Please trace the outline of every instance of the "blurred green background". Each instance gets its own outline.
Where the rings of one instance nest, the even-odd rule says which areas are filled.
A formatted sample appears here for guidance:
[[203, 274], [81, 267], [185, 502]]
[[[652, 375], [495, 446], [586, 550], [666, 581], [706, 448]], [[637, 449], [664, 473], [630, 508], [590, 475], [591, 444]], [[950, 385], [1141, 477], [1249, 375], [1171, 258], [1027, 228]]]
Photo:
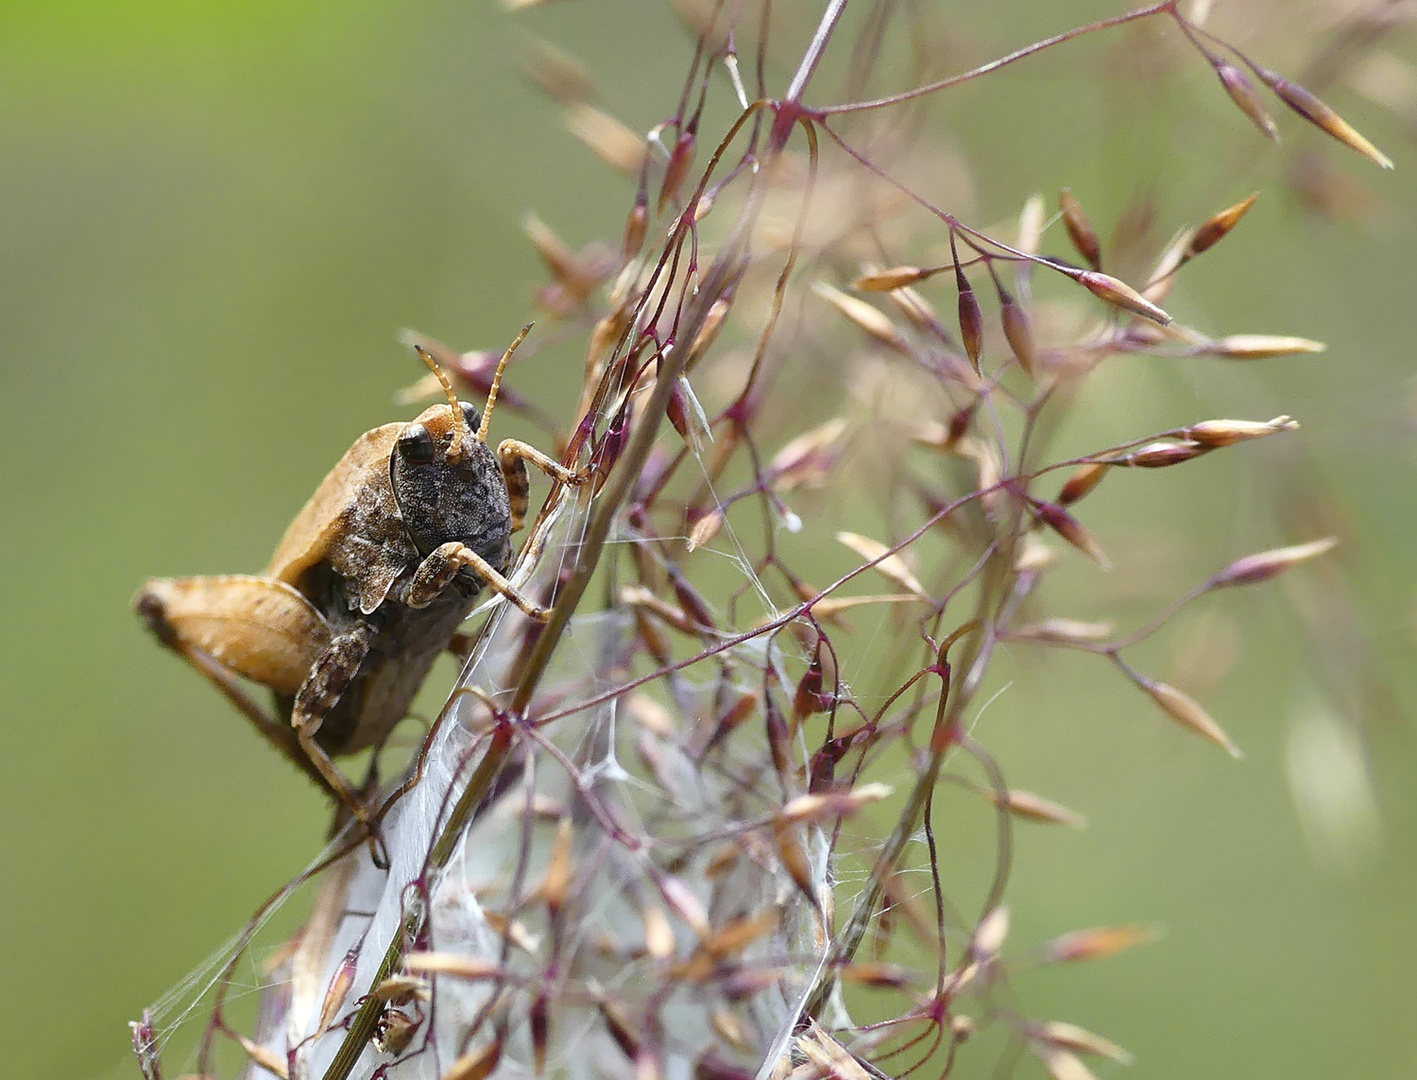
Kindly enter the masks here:
[[[0, 686], [0, 967], [14, 986], [0, 1024], [9, 1076], [135, 1076], [125, 1026], [228, 936], [320, 846], [327, 815], [319, 797], [186, 667], [154, 646], [127, 607], [145, 575], [256, 570], [318, 480], [359, 431], [404, 414], [390, 396], [419, 373], [393, 334], [408, 325], [465, 348], [500, 346], [527, 319], [540, 272], [518, 225], [534, 209], [572, 243], [617, 236], [631, 191], [565, 134], [555, 112], [516, 72], [529, 30], [568, 44], [601, 80], [611, 109], [643, 131], [670, 111], [689, 46], [667, 10], [622, 0], [561, 5], [514, 20], [483, 3], [8, 3], [0, 6], [0, 510], [3, 562]], [[1097, 440], [1214, 415], [1301, 417], [1307, 463], [1353, 527], [1342, 557], [1398, 703], [1385, 714], [1340, 719], [1367, 725], [1383, 822], [1381, 851], [1326, 860], [1304, 841], [1284, 762], [1315, 685], [1282, 593], [1274, 588], [1211, 605], [1245, 632], [1239, 669], [1206, 699], [1249, 755], [1240, 765], [1160, 724], [1136, 694], [1087, 664], [1051, 663], [1025, 679], [983, 731], [1016, 783], [1069, 803], [1093, 821], [1086, 831], [1022, 831], [1011, 900], [1018, 943], [1098, 923], [1157, 921], [1165, 940], [1110, 962], [1030, 976], [1018, 988], [1031, 1014], [1075, 1020], [1136, 1051], [1138, 1076], [1417, 1076], [1409, 1019], [1417, 996], [1417, 808], [1410, 716], [1417, 515], [1411, 418], [1417, 153], [1400, 124], [1347, 93], [1334, 101], [1398, 161], [1386, 176], [1334, 145], [1326, 159], [1375, 190], [1380, 201], [1359, 224], [1313, 220], [1275, 187], [1279, 159], [1224, 102], [1199, 62], [1175, 86], [1184, 96], [1115, 104], [1116, 39], [1087, 41], [964, 94], [935, 114], [973, 158], [980, 179], [975, 221], [1004, 220], [1030, 191], [1072, 186], [1102, 222], [1149, 184], [1179, 226], [1259, 187], [1270, 189], [1239, 231], [1190, 275], [1172, 310], [1210, 332], [1291, 332], [1331, 342], [1327, 356], [1246, 367], [1130, 368], [1094, 400]], [[1189, 523], [1204, 545], [1185, 562], [1191, 581], [1246, 550], [1301, 539], [1267, 522], [1265, 474], [1224, 463], [1156, 488], [1156, 512]], [[962, 58], [981, 59], [1117, 5], [1020, 2], [940, 5], [940, 25], [958, 27]], [[579, 384], [579, 357], [551, 350], [519, 368], [516, 386], [566, 416]], [[1138, 515], [1117, 499], [1088, 522], [1120, 549]], [[1279, 67], [1302, 56], [1292, 29], [1260, 57]]]

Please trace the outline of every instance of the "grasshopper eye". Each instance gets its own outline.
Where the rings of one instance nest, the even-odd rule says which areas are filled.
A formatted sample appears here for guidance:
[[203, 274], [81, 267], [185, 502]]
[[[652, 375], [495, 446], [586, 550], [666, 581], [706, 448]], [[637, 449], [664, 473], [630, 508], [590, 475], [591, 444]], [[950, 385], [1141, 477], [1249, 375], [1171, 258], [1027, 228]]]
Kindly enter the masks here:
[[406, 461], [412, 464], [425, 464], [432, 460], [434, 453], [433, 439], [427, 429], [420, 423], [409, 423], [399, 436], [397, 443], [399, 451]]
[[461, 408], [468, 426], [471, 431], [476, 432], [480, 425], [481, 421], [481, 416], [479, 411], [472, 404], [465, 402], [460, 402]]

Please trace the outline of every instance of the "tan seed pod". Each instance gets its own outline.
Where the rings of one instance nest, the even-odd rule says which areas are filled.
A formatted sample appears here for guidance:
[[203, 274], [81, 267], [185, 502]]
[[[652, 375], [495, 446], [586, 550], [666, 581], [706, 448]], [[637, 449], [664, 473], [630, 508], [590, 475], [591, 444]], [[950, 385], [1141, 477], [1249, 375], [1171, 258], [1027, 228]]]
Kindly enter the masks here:
[[357, 955], [352, 950], [340, 963], [325, 995], [322, 1005], [318, 1030], [322, 1032], [329, 1030], [335, 1021], [353, 983], [357, 968]]
[[718, 299], [713, 302], [706, 313], [702, 324], [691, 345], [685, 369], [687, 373], [703, 356], [712, 345], [722, 327], [730, 306], [728, 299]]
[[594, 82], [584, 68], [571, 56], [544, 39], [539, 39], [533, 43], [524, 68], [529, 78], [558, 103], [565, 105], [592, 99], [596, 92]]
[[1062, 506], [1072, 505], [1091, 492], [1100, 483], [1107, 473], [1109, 466], [1106, 462], [1090, 462], [1081, 466], [1069, 477], [1060, 490], [1057, 501]]
[[1031, 1041], [1030, 1048], [1039, 1059], [1052, 1080], [1097, 1080], [1095, 1074], [1073, 1053], [1052, 1045]]
[[934, 308], [917, 290], [909, 286], [903, 286], [889, 292], [887, 296], [890, 301], [910, 323], [914, 328], [923, 333], [940, 337], [942, 325]]
[[[1062, 805], [1027, 791], [1012, 788], [1002, 798], [1003, 805], [1014, 815], [1023, 819], [1044, 824], [1060, 824], [1080, 828], [1087, 824], [1086, 818]], [[989, 790], [982, 791], [995, 805], [1000, 805], [1001, 799], [999, 793]]]
[[1069, 189], [1063, 189], [1059, 197], [1059, 204], [1065, 226], [1074, 247], [1093, 270], [1101, 270], [1101, 245], [1097, 234], [1080, 203]]
[[845, 418], [835, 417], [793, 439], [781, 448], [771, 461], [768, 470], [776, 490], [785, 492], [802, 485], [810, 486], [822, 482], [838, 459], [841, 451], [841, 441], [849, 423]]
[[770, 906], [755, 914], [734, 919], [702, 941], [703, 950], [716, 958], [725, 958], [741, 952], [754, 942], [771, 932], [778, 925], [778, 912]]
[[644, 164], [647, 152], [644, 139], [618, 120], [594, 106], [584, 103], [576, 103], [566, 108], [565, 117], [568, 129], [604, 162], [625, 175], [637, 176]]
[[1007, 907], [1001, 905], [994, 908], [985, 915], [976, 928], [970, 947], [971, 956], [981, 959], [990, 959], [997, 955], [1001, 949], [1008, 934], [1010, 919]]
[[691, 552], [709, 542], [720, 530], [724, 520], [722, 512], [719, 508], [715, 508], [699, 518], [690, 529], [687, 540], [687, 550]]
[[920, 598], [927, 595], [923, 586], [911, 571], [900, 554], [886, 554], [890, 549], [880, 542], [853, 532], [842, 531], [837, 534], [836, 539], [868, 561], [877, 560], [873, 569]]
[[1071, 276], [1095, 295], [1107, 303], [1143, 317], [1163, 326], [1169, 325], [1174, 321], [1168, 313], [1121, 280], [1097, 271], [1083, 271]]
[[907, 593], [900, 594], [880, 594], [846, 597], [828, 597], [812, 603], [812, 613], [822, 620], [831, 619], [850, 608], [880, 604], [917, 603], [929, 598]]
[[918, 282], [936, 271], [907, 265], [903, 265], [881, 270], [868, 272], [859, 277], [853, 282], [851, 287], [859, 291], [872, 292], [889, 292]]
[[553, 915], [561, 909], [567, 897], [574, 876], [573, 855], [573, 835], [570, 818], [564, 818], [558, 823], [556, 836], [541, 886], [541, 893], [549, 910]]
[[692, 131], [683, 131], [679, 135], [671, 152], [665, 170], [658, 206], [658, 212], [662, 213], [667, 205], [677, 200], [680, 188], [692, 165], [696, 154], [696, 137]]
[[667, 916], [662, 908], [654, 904], [647, 904], [642, 912], [645, 935], [646, 951], [654, 960], [665, 961], [674, 956], [676, 951], [676, 941]]
[[419, 976], [406, 973], [399, 973], [388, 976], [370, 991], [370, 996], [380, 1001], [387, 1002], [409, 1001], [415, 999], [427, 1001], [431, 999], [431, 990], [427, 982]]
[[892, 787], [881, 783], [867, 783], [848, 790], [806, 794], [795, 798], [784, 805], [779, 815], [782, 820], [790, 822], [801, 822], [848, 815], [856, 812], [865, 806], [886, 799], [892, 792]]
[[522, 226], [537, 253], [557, 281], [564, 284], [577, 280], [583, 276], [574, 252], [562, 241], [546, 223], [533, 213], [523, 215]]
[[1338, 539], [1332, 536], [1304, 544], [1269, 550], [1244, 557], [1232, 563], [1212, 579], [1211, 588], [1219, 588], [1253, 584], [1269, 580], [1293, 566], [1326, 553], [1337, 545]]
[[1105, 640], [1115, 632], [1112, 624], [1104, 622], [1091, 622], [1051, 616], [1038, 622], [1009, 630], [1008, 635], [1011, 639], [1063, 644], [1089, 644]]
[[622, 257], [627, 261], [632, 259], [641, 251], [647, 231], [648, 221], [648, 211], [646, 202], [641, 198], [636, 201], [627, 217], [622, 243]]
[[1111, 566], [1110, 561], [1101, 547], [1086, 529], [1072, 515], [1055, 505], [1040, 502], [1034, 504], [1034, 509], [1040, 520], [1065, 540], [1092, 559], [1105, 570], [1109, 570]]
[[1019, 546], [1015, 561], [1015, 570], [1021, 573], [1037, 573], [1050, 567], [1057, 563], [1059, 556], [1056, 551], [1033, 534], [1029, 533], [1025, 535]]
[[1147, 680], [1142, 683], [1142, 687], [1171, 719], [1224, 749], [1233, 757], [1238, 759], [1243, 756], [1241, 751], [1208, 713], [1192, 698], [1176, 688], [1164, 682]]
[[1334, 110], [1309, 91], [1274, 72], [1261, 68], [1256, 71], [1262, 81], [1294, 111], [1336, 139], [1385, 169], [1393, 168], [1392, 160], [1349, 124]]
[[1184, 429], [1185, 436], [1192, 441], [1210, 448], [1226, 447], [1236, 443], [1265, 437], [1274, 434], [1298, 429], [1298, 422], [1287, 416], [1280, 416], [1266, 422], [1221, 419], [1201, 422]]
[[908, 351], [908, 345], [902, 333], [892, 320], [877, 309], [857, 298], [848, 295], [825, 283], [818, 282], [813, 284], [813, 290], [870, 337], [892, 349], [902, 352]]
[[1036, 1039], [1070, 1051], [1104, 1057], [1124, 1065], [1131, 1064], [1133, 1059], [1131, 1054], [1118, 1044], [1077, 1025], [1061, 1021], [1045, 1021], [1034, 1028], [1030, 1035]]
[[1265, 109], [1257, 89], [1247, 76], [1236, 66], [1226, 61], [1214, 61], [1215, 70], [1226, 91], [1233, 101], [1267, 137], [1278, 142], [1278, 130], [1273, 120]]
[[1304, 338], [1276, 335], [1243, 334], [1224, 337], [1211, 342], [1199, 351], [1205, 354], [1240, 360], [1262, 359], [1282, 356], [1315, 353], [1324, 351], [1328, 348], [1324, 343]]
[[1208, 452], [1210, 448], [1193, 441], [1159, 440], [1111, 459], [1113, 464], [1128, 467], [1151, 468], [1163, 468], [1189, 461]]
[[1206, 251], [1229, 233], [1250, 208], [1258, 197], [1257, 191], [1240, 202], [1210, 217], [1191, 234], [1185, 247], [1185, 257], [1189, 259]]
[[255, 1042], [238, 1032], [233, 1032], [235, 1038], [252, 1062], [271, 1073], [282, 1080], [289, 1080], [289, 1070], [285, 1059], [270, 1049]]
[[1017, 249], [1028, 255], [1037, 255], [1041, 249], [1042, 236], [1046, 220], [1045, 202], [1041, 194], [1035, 193], [1027, 198], [1020, 212]]
[[1028, 316], [1022, 307], [1008, 293], [1002, 293], [1001, 320], [1005, 337], [1015, 357], [1026, 374], [1032, 377], [1037, 369], [1038, 359], [1037, 347]]
[[983, 331], [982, 311], [972, 288], [962, 270], [957, 267], [956, 274], [958, 293], [958, 317], [961, 340], [974, 371], [978, 374], [980, 370], [980, 357], [982, 349]]
[[439, 1080], [484, 1080], [493, 1073], [499, 1063], [503, 1047], [502, 1041], [499, 1037], [487, 1045], [470, 1050], [455, 1060]]
[[449, 975], [474, 980], [498, 978], [504, 973], [502, 967], [493, 961], [462, 954], [427, 952], [415, 952], [405, 956], [403, 964], [408, 971]]
[[1148, 943], [1156, 939], [1156, 932], [1148, 927], [1131, 925], [1092, 928], [1070, 932], [1056, 938], [1045, 947], [1043, 953], [1047, 962], [1082, 962], [1107, 958], [1140, 944]]

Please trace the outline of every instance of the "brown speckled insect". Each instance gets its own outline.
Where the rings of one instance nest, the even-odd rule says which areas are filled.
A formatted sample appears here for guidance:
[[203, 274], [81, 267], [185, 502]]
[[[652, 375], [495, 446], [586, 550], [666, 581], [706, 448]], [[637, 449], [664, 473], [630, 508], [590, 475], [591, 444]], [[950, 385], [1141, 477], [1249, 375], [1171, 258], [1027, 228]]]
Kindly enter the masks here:
[[[505, 364], [530, 329], [526, 327], [501, 358], [482, 415], [457, 399], [447, 378], [425, 350], [417, 349], [442, 384], [448, 403], [431, 406], [411, 422], [383, 425], [359, 437], [290, 525], [264, 574], [149, 579], [133, 604], [160, 641], [194, 665], [282, 752], [343, 804], [373, 835], [373, 814], [330, 758], [381, 745], [404, 716], [433, 663], [471, 611], [484, 584], [534, 618], [545, 619], [546, 610], [519, 592], [503, 576], [511, 558], [510, 536], [523, 525], [528, 499], [527, 461], [562, 483], [575, 484], [585, 479], [522, 441], [504, 440], [493, 455], [485, 440]], [[246, 694], [239, 676], [274, 691], [275, 717]]]

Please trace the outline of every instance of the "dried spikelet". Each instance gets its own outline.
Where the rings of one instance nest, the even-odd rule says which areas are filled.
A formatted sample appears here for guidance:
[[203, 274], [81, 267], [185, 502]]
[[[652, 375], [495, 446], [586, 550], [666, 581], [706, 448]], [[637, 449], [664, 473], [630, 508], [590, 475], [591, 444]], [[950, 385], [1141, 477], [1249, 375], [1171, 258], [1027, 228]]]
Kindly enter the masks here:
[[1060, 192], [1059, 205], [1065, 226], [1073, 246], [1094, 271], [1101, 270], [1101, 245], [1097, 234], [1081, 205], [1070, 189], [1064, 189]]
[[1109, 464], [1126, 467], [1153, 468], [1164, 468], [1191, 460], [1208, 452], [1211, 448], [1189, 440], [1158, 440], [1130, 452], [1122, 453], [1108, 459]]
[[870, 337], [896, 351], [908, 352], [908, 345], [900, 330], [888, 316], [858, 298], [850, 296], [823, 282], [815, 282], [812, 291], [830, 303], [844, 316]]
[[564, 286], [573, 287], [577, 292], [586, 287], [584, 283], [585, 275], [574, 252], [562, 241], [546, 223], [533, 213], [527, 213], [522, 219], [523, 230], [555, 280]]
[[341, 961], [325, 994], [321, 1009], [318, 1031], [326, 1031], [331, 1027], [337, 1017], [353, 983], [357, 968], [357, 954], [351, 951]]
[[976, 375], [980, 370], [979, 362], [982, 348], [983, 332], [982, 311], [972, 288], [962, 269], [956, 265], [956, 281], [958, 293], [958, 317], [961, 340]]
[[994, 908], [983, 917], [977, 927], [970, 944], [970, 954], [981, 960], [988, 960], [998, 955], [1007, 937], [1010, 921], [1009, 913], [1007, 907], [1001, 905]]
[[920, 332], [940, 338], [945, 338], [946, 334], [934, 308], [917, 290], [909, 286], [903, 286], [889, 292], [887, 296], [890, 301], [910, 323], [914, 327]]
[[369, 992], [375, 999], [386, 1002], [418, 1000], [431, 1000], [431, 991], [427, 981], [415, 975], [405, 973], [389, 975]]
[[1266, 422], [1221, 419], [1201, 422], [1184, 429], [1185, 437], [1206, 447], [1216, 448], [1229, 446], [1239, 442], [1262, 438], [1278, 433], [1297, 430], [1298, 422], [1287, 416], [1280, 416]]
[[685, 367], [686, 373], [690, 371], [714, 343], [723, 325], [730, 306], [726, 299], [718, 299], [711, 304], [691, 345]]
[[1334, 110], [1306, 89], [1271, 71], [1256, 67], [1256, 75], [1295, 112], [1336, 139], [1385, 169], [1393, 168], [1392, 160], [1349, 124]]
[[873, 568], [887, 578], [919, 597], [926, 597], [926, 591], [899, 554], [887, 554], [890, 549], [880, 542], [853, 532], [842, 531], [837, 534], [836, 539], [868, 561], [877, 560]]
[[413, 952], [404, 957], [404, 966], [408, 971], [447, 975], [473, 980], [497, 978], [504, 974], [504, 969], [493, 961], [464, 954], [425, 952]]
[[1091, 622], [1059, 617], [1048, 617], [1038, 622], [1010, 629], [1007, 634], [1011, 639], [1063, 644], [1089, 644], [1108, 639], [1115, 632], [1112, 624], [1105, 622]]
[[686, 544], [687, 550], [692, 552], [710, 541], [721, 529], [724, 519], [721, 509], [716, 507], [699, 518], [690, 529]]
[[540, 889], [541, 895], [553, 915], [561, 909], [569, 892], [574, 873], [573, 858], [573, 835], [570, 818], [564, 818], [558, 823], [556, 837]]
[[592, 99], [596, 92], [594, 82], [584, 68], [572, 57], [548, 41], [539, 39], [534, 41], [524, 69], [529, 78], [558, 103], [565, 105]]
[[851, 815], [867, 805], [883, 800], [891, 794], [892, 790], [889, 786], [881, 783], [868, 783], [846, 790], [802, 795], [791, 800], [780, 810], [780, 818], [790, 822], [804, 822]]
[[798, 1038], [796, 1044], [812, 1069], [805, 1076], [819, 1077], [825, 1080], [871, 1080], [871, 1076], [850, 1052], [813, 1022], [809, 1033]]
[[649, 213], [647, 199], [641, 191], [626, 218], [621, 247], [622, 258], [628, 262], [636, 257], [641, 250], [647, 233]]
[[1265, 108], [1255, 85], [1238, 67], [1226, 61], [1215, 59], [1212, 64], [1229, 97], [1252, 121], [1260, 131], [1273, 141], [1278, 141], [1277, 127]]
[[931, 275], [935, 270], [903, 265], [881, 270], [867, 272], [853, 281], [851, 287], [859, 291], [872, 292], [887, 292], [913, 284]]
[[842, 612], [856, 607], [880, 604], [915, 603], [929, 601], [929, 597], [906, 593], [901, 594], [880, 594], [846, 597], [829, 597], [813, 602], [812, 613], [822, 619], [831, 619]]
[[1077, 1056], [1066, 1050], [1044, 1043], [1030, 1042], [1029, 1047], [1042, 1063], [1052, 1080], [1097, 1080], [1096, 1076]]
[[1259, 193], [1255, 192], [1240, 202], [1217, 213], [1205, 221], [1189, 236], [1185, 248], [1185, 259], [1197, 256], [1216, 244], [1230, 232], [1255, 202]]
[[1015, 569], [1020, 573], [1037, 573], [1056, 564], [1060, 556], [1056, 551], [1030, 532], [1022, 538], [1015, 560]]
[[1139, 684], [1171, 719], [1224, 749], [1234, 758], [1240, 758], [1243, 754], [1224, 731], [1194, 699], [1169, 684], [1154, 680], [1142, 680]]
[[1020, 304], [1006, 291], [1000, 288], [1000, 316], [1005, 337], [1015, 357], [1026, 374], [1032, 377], [1038, 366], [1038, 350], [1028, 315]]
[[660, 879], [659, 886], [663, 897], [671, 909], [699, 938], [706, 938], [712, 931], [707, 913], [702, 904], [694, 893], [683, 881], [676, 877], [668, 876]]
[[841, 417], [835, 417], [787, 442], [772, 459], [768, 471], [776, 491], [788, 491], [800, 486], [815, 486], [824, 480], [839, 458], [842, 449], [841, 440], [847, 428], [847, 420]]
[[1203, 354], [1239, 360], [1263, 359], [1282, 356], [1314, 353], [1326, 351], [1327, 347], [1324, 343], [1298, 337], [1274, 335], [1243, 334], [1226, 336], [1208, 343], [1198, 351]]
[[1069, 506], [1078, 501], [1095, 489], [1107, 473], [1108, 466], [1105, 462], [1095, 461], [1080, 466], [1067, 480], [1062, 487], [1056, 500], [1060, 506]]
[[621, 122], [598, 108], [582, 102], [566, 107], [565, 118], [568, 129], [607, 165], [628, 176], [637, 176], [644, 164], [647, 151], [645, 140]]
[[997, 806], [1001, 804], [1012, 814], [1020, 818], [1038, 823], [1067, 825], [1079, 828], [1087, 826], [1087, 819], [1069, 808], [1030, 792], [1018, 789], [1010, 789], [1001, 797], [999, 793], [989, 789], [979, 789], [981, 793]]
[[1032, 506], [1039, 520], [1050, 528], [1070, 544], [1085, 554], [1105, 570], [1110, 570], [1111, 564], [1104, 551], [1098, 543], [1076, 518], [1060, 507], [1044, 502], [1034, 502]]
[[254, 1042], [238, 1032], [233, 1035], [253, 1063], [283, 1080], [289, 1080], [289, 1072], [286, 1060], [268, 1048]]
[[456, 1059], [439, 1080], [485, 1080], [496, 1068], [501, 1058], [503, 1047], [502, 1038], [497, 1038], [485, 1046], [472, 1049]]
[[1026, 199], [1020, 212], [1017, 246], [1018, 250], [1028, 255], [1037, 255], [1041, 248], [1043, 230], [1046, 223], [1045, 203], [1041, 194], [1035, 193]]
[[1105, 302], [1165, 326], [1174, 321], [1169, 314], [1121, 280], [1097, 271], [1081, 271], [1068, 274], [1075, 280]]
[[1132, 1064], [1132, 1055], [1118, 1044], [1077, 1025], [1061, 1021], [1046, 1021], [1035, 1026], [1030, 1033], [1032, 1038], [1066, 1050], [1107, 1058], [1123, 1065]]
[[640, 913], [644, 926], [646, 952], [656, 960], [664, 961], [672, 957], [676, 950], [676, 940], [667, 916], [662, 908], [654, 904], [647, 904]]
[[864, 961], [846, 965], [840, 969], [839, 974], [843, 980], [871, 987], [904, 988], [919, 980], [919, 974], [902, 965], [877, 961]]
[[1232, 563], [1211, 580], [1211, 589], [1259, 583], [1270, 579], [1300, 563], [1327, 553], [1337, 545], [1338, 539], [1332, 536], [1304, 544], [1269, 550], [1244, 557]]
[[680, 132], [670, 153], [665, 169], [658, 206], [658, 210], [661, 214], [669, 204], [677, 201], [680, 189], [693, 163], [696, 153], [696, 137], [692, 129]]
[[1148, 927], [1133, 925], [1092, 928], [1070, 932], [1059, 936], [1045, 946], [1042, 951], [1045, 962], [1054, 963], [1093, 961], [1110, 957], [1133, 947], [1156, 940], [1156, 931]]
[[1177, 272], [1189, 259], [1187, 252], [1194, 233], [1190, 230], [1183, 230], [1167, 247], [1157, 261], [1148, 283], [1141, 291], [1143, 296], [1152, 303], [1161, 304], [1170, 293], [1176, 281]]
[[677, 728], [668, 710], [652, 697], [641, 691], [636, 691], [622, 699], [629, 716], [635, 723], [661, 738], [672, 739], [678, 736]]

